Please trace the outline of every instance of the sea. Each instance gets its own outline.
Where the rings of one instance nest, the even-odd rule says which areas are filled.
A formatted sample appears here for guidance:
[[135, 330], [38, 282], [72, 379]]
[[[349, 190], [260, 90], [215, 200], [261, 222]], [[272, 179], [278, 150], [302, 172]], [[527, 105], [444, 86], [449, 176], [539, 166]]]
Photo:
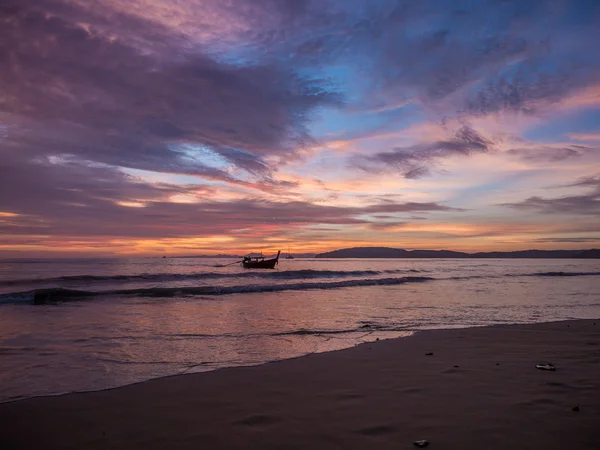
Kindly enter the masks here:
[[351, 347], [364, 342], [408, 336], [419, 330], [476, 327], [497, 324], [529, 323], [584, 318], [600, 318], [600, 260], [541, 259], [282, 259], [275, 270], [243, 269], [235, 259], [193, 258], [117, 258], [113, 259], [36, 259], [0, 260], [0, 402], [12, 401], [29, 397], [111, 388], [164, 376], [251, 365]]

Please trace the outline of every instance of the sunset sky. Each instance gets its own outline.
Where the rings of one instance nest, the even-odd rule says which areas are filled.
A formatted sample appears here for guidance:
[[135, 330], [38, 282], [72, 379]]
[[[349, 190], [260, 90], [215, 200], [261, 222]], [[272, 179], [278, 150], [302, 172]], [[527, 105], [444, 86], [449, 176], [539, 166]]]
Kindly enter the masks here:
[[4, 0], [0, 8], [0, 257], [72, 255], [242, 253], [249, 251], [317, 252], [352, 246], [385, 246], [469, 251], [600, 247], [600, 2], [556, 0], [503, 1], [293, 0]]

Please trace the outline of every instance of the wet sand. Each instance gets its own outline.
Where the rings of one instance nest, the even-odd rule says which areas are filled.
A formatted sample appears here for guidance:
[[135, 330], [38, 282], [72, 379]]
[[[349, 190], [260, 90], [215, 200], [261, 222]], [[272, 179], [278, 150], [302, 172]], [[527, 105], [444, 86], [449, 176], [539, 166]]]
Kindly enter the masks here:
[[[412, 449], [414, 440], [427, 439], [432, 449], [597, 449], [600, 445], [600, 319], [550, 323], [422, 332], [412, 337], [375, 342], [340, 351], [318, 354], [254, 367], [225, 369], [207, 373], [174, 376], [105, 391], [36, 398], [0, 405], [0, 448], [8, 449]], [[545, 361], [555, 365], [556, 371], [537, 370], [534, 365]]]

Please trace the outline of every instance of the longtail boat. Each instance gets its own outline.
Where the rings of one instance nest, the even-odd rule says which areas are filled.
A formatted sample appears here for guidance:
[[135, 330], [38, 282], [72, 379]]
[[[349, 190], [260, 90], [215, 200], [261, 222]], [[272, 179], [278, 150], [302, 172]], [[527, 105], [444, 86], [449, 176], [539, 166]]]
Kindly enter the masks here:
[[270, 259], [265, 259], [262, 254], [252, 253], [244, 256], [242, 261], [242, 265], [244, 268], [267, 269], [273, 269], [278, 263], [280, 252], [278, 250], [277, 257]]
[[285, 257], [285, 259], [295, 259], [293, 255], [290, 252], [290, 248], [288, 245], [288, 253]]

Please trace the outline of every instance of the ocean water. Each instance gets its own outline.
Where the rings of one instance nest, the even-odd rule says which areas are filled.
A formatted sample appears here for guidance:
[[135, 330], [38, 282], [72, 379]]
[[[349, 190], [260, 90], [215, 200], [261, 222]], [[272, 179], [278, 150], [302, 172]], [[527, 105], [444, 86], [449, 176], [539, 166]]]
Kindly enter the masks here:
[[[478, 259], [400, 259], [344, 260], [306, 259], [282, 260], [276, 270], [246, 270], [226, 259], [176, 258], [34, 260], [0, 261], [0, 402], [41, 395], [109, 388], [163, 376], [255, 364], [348, 347], [364, 342], [409, 335], [417, 330], [481, 326], [493, 324], [539, 322], [580, 318], [600, 318], [600, 260]], [[51, 294], [39, 294], [48, 288]]]

